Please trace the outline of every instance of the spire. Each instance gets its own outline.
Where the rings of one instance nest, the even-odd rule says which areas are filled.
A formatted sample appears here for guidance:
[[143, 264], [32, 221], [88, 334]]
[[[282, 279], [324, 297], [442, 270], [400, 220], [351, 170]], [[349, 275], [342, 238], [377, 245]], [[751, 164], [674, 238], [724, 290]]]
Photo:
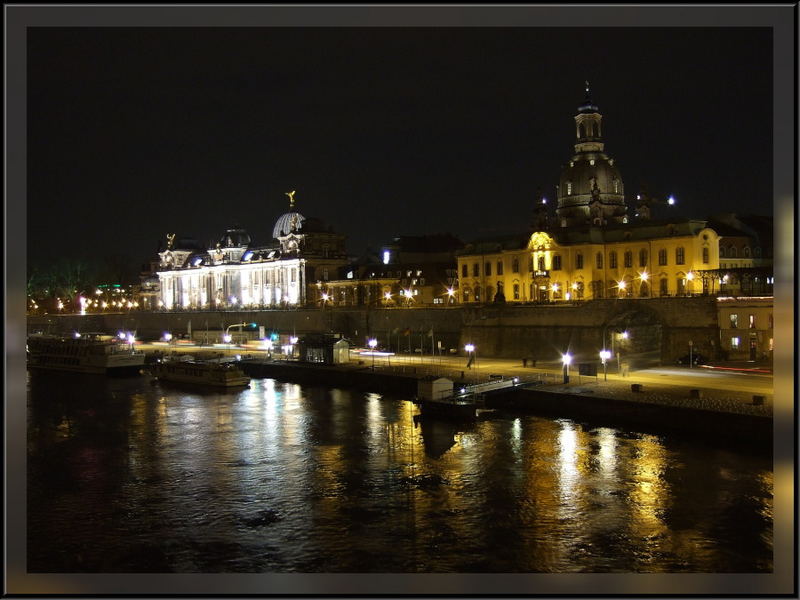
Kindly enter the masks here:
[[579, 113], [592, 113], [599, 112], [598, 107], [592, 102], [590, 92], [590, 85], [588, 80], [585, 80], [585, 98], [583, 104], [580, 106], [578, 108]]

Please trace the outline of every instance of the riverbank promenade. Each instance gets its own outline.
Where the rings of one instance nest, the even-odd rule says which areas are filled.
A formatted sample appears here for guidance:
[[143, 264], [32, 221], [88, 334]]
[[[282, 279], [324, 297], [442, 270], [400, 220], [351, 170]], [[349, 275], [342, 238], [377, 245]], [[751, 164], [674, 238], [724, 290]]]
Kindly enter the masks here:
[[[467, 368], [468, 359], [460, 356], [430, 356], [410, 355], [374, 356], [353, 351], [348, 364], [318, 366], [321, 384], [326, 374], [332, 371], [356, 373], [360, 372], [412, 379], [434, 376], [452, 379], [456, 385], [473, 384], [500, 378], [517, 378], [522, 386], [536, 384], [536, 389], [586, 398], [599, 398], [756, 416], [771, 417], [773, 409], [773, 385], [771, 373], [763, 366], [749, 363], [729, 364], [724, 368], [706, 367], [655, 366], [633, 370], [618, 369], [616, 363], [610, 364], [605, 375], [598, 364], [597, 376], [579, 375], [576, 365], [570, 366], [568, 383], [564, 383], [564, 367], [560, 364], [539, 362], [532, 366], [517, 360], [488, 358], [475, 361]], [[317, 365], [272, 357], [265, 352], [233, 347], [170, 346], [142, 344], [142, 348], [147, 354], [152, 352], [191, 354], [212, 352], [224, 356], [236, 356], [265, 363], [278, 368], [282, 365], [287, 379], [291, 378], [293, 368], [314, 369]]]

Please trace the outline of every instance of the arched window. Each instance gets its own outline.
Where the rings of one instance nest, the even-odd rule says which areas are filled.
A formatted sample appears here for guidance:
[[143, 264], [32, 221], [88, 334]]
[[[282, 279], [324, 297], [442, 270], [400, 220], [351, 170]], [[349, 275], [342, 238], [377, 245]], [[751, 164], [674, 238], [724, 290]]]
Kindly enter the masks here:
[[667, 296], [668, 294], [668, 279], [666, 278], [661, 278], [660, 281], [660, 288], [659, 290], [660, 296]]
[[480, 302], [481, 300], [481, 290], [480, 286], [475, 286], [474, 291], [474, 298], [475, 302]]
[[750, 250], [749, 246], [745, 246], [743, 251], [743, 255], [745, 258], [749, 258], [750, 256]]
[[710, 259], [709, 258], [709, 248], [707, 247], [703, 247], [702, 252], [702, 260], [703, 264], [708, 264]]
[[491, 302], [493, 300], [494, 296], [494, 290], [493, 286], [490, 285], [485, 287], [486, 300], [487, 302]]
[[734, 258], [738, 257], [737, 256], [737, 250], [735, 246], [730, 246], [729, 249], [729, 257]]
[[470, 291], [469, 287], [464, 287], [462, 291], [463, 302], [469, 302], [470, 300]]
[[617, 268], [617, 252], [613, 251], [609, 253], [609, 268], [613, 269]]
[[596, 255], [596, 268], [598, 269], [602, 269], [603, 267], [603, 254], [599, 251]]
[[640, 297], [648, 297], [649, 295], [649, 283], [646, 281], [642, 281], [640, 285], [639, 294]]
[[632, 252], [630, 251], [625, 251], [624, 256], [624, 267], [627, 268], [631, 268], [632, 266]]
[[639, 266], [641, 267], [645, 267], [647, 266], [648, 254], [646, 249], [641, 249], [639, 252]]
[[719, 252], [720, 258], [724, 258], [726, 255], [725, 247], [721, 246], [720, 245]]
[[545, 261], [545, 257], [543, 256], [539, 256], [538, 259], [538, 263], [537, 267], [539, 271], [544, 271], [546, 268]]
[[683, 247], [679, 247], [677, 248], [676, 249], [676, 263], [677, 265], [681, 265], [685, 264], [685, 254], [684, 249]]

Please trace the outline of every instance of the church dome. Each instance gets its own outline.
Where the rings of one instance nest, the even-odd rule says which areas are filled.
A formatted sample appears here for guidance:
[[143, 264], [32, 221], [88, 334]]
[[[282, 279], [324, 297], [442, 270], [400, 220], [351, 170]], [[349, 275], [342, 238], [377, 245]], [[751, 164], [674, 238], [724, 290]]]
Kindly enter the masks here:
[[571, 199], [577, 200], [582, 198], [583, 201], [591, 197], [594, 179], [601, 195], [601, 199], [613, 197], [617, 200], [622, 200], [624, 196], [623, 182], [620, 173], [613, 160], [608, 158], [604, 153], [577, 154], [562, 169], [559, 184], [559, 200], [563, 199], [568, 204]]
[[251, 243], [251, 239], [248, 233], [243, 229], [236, 226], [227, 230], [220, 240], [221, 247], [243, 247], [247, 246]]
[[303, 223], [306, 219], [303, 215], [297, 212], [287, 212], [278, 218], [273, 229], [273, 238], [279, 238], [291, 232], [293, 228], [297, 230], [302, 229]]

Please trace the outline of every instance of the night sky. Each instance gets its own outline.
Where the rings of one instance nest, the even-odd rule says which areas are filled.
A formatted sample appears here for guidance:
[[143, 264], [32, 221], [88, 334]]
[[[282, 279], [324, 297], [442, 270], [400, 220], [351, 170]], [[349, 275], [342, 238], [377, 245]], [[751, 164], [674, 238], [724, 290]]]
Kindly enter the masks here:
[[28, 30], [28, 256], [33, 265], [56, 255], [90, 259], [110, 252], [127, 256], [136, 267], [151, 259], [168, 232], [209, 242], [234, 223], [245, 227], [257, 243], [268, 243], [274, 222], [289, 207], [284, 191], [296, 190], [297, 208], [303, 215], [320, 217], [348, 237], [348, 253], [356, 256], [397, 236], [451, 231], [465, 240], [526, 229], [539, 188], [550, 199], [574, 144], [574, 115], [584, 96], [584, 80], [590, 80], [593, 100], [601, 109], [606, 150], [620, 168], [628, 197], [634, 196], [643, 182], [652, 194], [676, 195], [678, 215], [702, 218], [721, 211], [772, 213], [772, 38], [770, 29], [359, 28], [125, 28], [41, 28]]

